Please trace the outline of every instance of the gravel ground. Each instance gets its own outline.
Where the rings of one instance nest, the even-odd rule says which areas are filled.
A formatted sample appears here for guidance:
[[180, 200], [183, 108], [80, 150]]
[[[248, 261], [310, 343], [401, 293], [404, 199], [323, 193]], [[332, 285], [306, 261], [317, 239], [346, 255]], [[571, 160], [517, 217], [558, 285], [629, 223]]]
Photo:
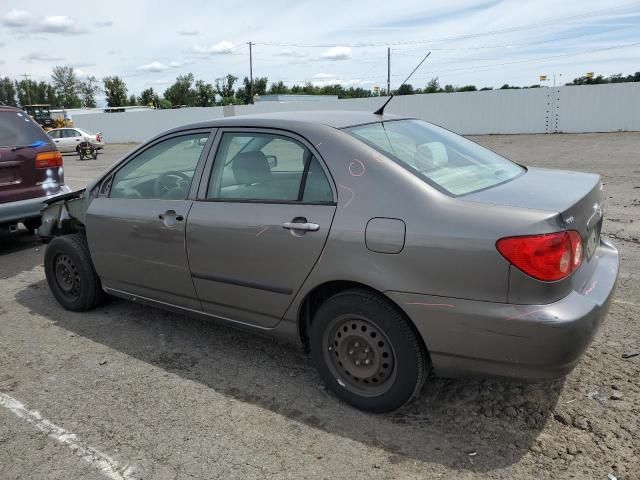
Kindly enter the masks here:
[[[607, 321], [575, 370], [562, 381], [533, 385], [486, 379], [433, 379], [415, 403], [392, 415], [368, 415], [345, 406], [325, 390], [309, 360], [298, 348], [221, 326], [117, 300], [89, 313], [75, 314], [62, 310], [48, 291], [42, 267], [43, 247], [24, 230], [0, 240], [0, 407], [0, 459], [0, 479], [75, 479], [122, 478], [128, 479], [253, 478], [467, 478], [606, 479], [609, 473], [623, 480], [640, 479], [640, 356], [624, 359], [623, 353], [640, 350], [640, 164], [640, 133], [609, 134], [488, 136], [473, 139], [523, 164], [599, 172], [605, 181], [608, 203], [604, 232], [620, 249], [622, 265], [617, 293]], [[110, 145], [97, 161], [78, 162], [77, 157], [65, 156], [66, 179], [74, 187], [80, 187], [133, 145]], [[25, 406], [8, 408], [14, 398]]]

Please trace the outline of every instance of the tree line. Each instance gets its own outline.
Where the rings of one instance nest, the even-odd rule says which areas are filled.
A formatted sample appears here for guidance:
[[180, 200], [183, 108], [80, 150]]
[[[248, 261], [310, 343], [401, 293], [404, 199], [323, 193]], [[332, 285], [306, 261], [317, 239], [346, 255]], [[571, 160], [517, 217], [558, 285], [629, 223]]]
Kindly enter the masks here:
[[[196, 107], [251, 103], [251, 82], [247, 76], [239, 84], [237, 76], [229, 74], [215, 79], [212, 84], [201, 79], [196, 80], [192, 73], [178, 76], [173, 84], [161, 94], [150, 87], [142, 91], [139, 96], [129, 92], [124, 80], [118, 76], [106, 76], [100, 81], [93, 75], [81, 80], [72, 66], [57, 66], [52, 69], [51, 81], [14, 80], [8, 77], [0, 78], [0, 103], [14, 106], [41, 103], [49, 104], [53, 108], [96, 108], [96, 95], [103, 91], [108, 107], [116, 107], [141, 105], [159, 108]], [[341, 98], [365, 98], [389, 93], [381, 90], [374, 91], [360, 87], [346, 87], [340, 84], [318, 86], [308, 82], [302, 85], [288, 86], [281, 81], [269, 83], [268, 77], [256, 77], [253, 83], [254, 95], [283, 94], [331, 95]], [[437, 77], [430, 79], [424, 87], [415, 87], [411, 84], [404, 84], [391, 93], [402, 95], [493, 90], [493, 86], [478, 88], [474, 85], [455, 86], [450, 84], [441, 86]], [[602, 75], [587, 75], [577, 78], [565, 85], [579, 85], [633, 82], [640, 82], [640, 71], [630, 75], [616, 74], [606, 77]], [[522, 87], [504, 84], [499, 89], [541, 88], [540, 83]]]

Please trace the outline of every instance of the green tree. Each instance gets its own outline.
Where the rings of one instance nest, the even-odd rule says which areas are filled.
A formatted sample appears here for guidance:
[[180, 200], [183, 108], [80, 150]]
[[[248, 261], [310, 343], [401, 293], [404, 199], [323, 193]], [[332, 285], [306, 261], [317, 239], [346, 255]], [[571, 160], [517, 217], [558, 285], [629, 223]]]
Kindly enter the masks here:
[[161, 109], [171, 109], [172, 105], [171, 101], [170, 101], [165, 98], [159, 98], [156, 96], [158, 108]]
[[89, 76], [86, 80], [79, 83], [78, 86], [79, 93], [81, 98], [82, 106], [86, 108], [94, 108], [97, 106], [96, 102], [95, 97], [99, 92], [99, 82], [95, 76]]
[[215, 88], [216, 93], [222, 98], [222, 104], [236, 104], [237, 101], [234, 95], [234, 84], [239, 78], [235, 76], [230, 74], [225, 75], [227, 76], [220, 77], [216, 79]]
[[444, 88], [444, 92], [449, 93], [453, 93], [455, 92], [455, 88], [453, 85], [449, 84], [446, 84]]
[[79, 108], [81, 105], [81, 100], [78, 94], [78, 78], [72, 66], [55, 66], [52, 71], [52, 75], [51, 75], [53, 86], [62, 106], [66, 108]]
[[427, 85], [423, 91], [423, 93], [437, 93], [442, 91], [439, 84], [438, 77], [435, 77], [430, 80], [427, 84]]
[[156, 98], [157, 96], [152, 87], [151, 87], [142, 91], [138, 100], [140, 105], [148, 106], [151, 105], [155, 105]]
[[204, 82], [203, 80], [198, 80], [195, 84], [194, 97], [195, 95], [195, 106], [203, 107], [207, 107], [215, 105], [215, 99], [216, 95], [215, 90], [212, 84]]
[[128, 90], [124, 81], [119, 76], [111, 76], [103, 78], [104, 91], [106, 98], [108, 107], [118, 107], [125, 106], [127, 102], [127, 96]]
[[127, 102], [127, 106], [136, 106], [138, 105], [138, 101], [135, 94], [132, 93], [129, 97]]
[[289, 88], [281, 81], [279, 81], [275, 83], [272, 83], [268, 91], [269, 94], [288, 94], [289, 92]]
[[16, 90], [13, 81], [9, 77], [0, 78], [0, 102], [6, 105], [16, 106]]
[[456, 91], [459, 92], [477, 91], [477, 87], [474, 85], [468, 85], [464, 86], [456, 88]]
[[396, 90], [395, 94], [398, 95], [410, 95], [415, 94], [415, 90], [413, 86], [410, 84], [403, 84]]
[[173, 106], [193, 106], [195, 103], [195, 92], [192, 87], [194, 83], [194, 77], [192, 73], [185, 75], [181, 75], [177, 77], [175, 83], [165, 90], [164, 94], [164, 98], [170, 101]]

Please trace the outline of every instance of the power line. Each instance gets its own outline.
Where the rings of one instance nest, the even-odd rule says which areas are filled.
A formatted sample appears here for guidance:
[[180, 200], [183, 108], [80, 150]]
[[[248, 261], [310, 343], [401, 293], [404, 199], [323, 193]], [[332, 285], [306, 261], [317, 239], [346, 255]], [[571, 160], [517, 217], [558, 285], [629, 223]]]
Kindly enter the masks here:
[[[571, 52], [569, 53], [531, 59], [526, 59], [499, 63], [449, 69], [431, 71], [419, 74], [420, 76], [429, 75], [445, 72], [469, 70], [472, 71], [481, 71], [484, 69], [488, 69], [507, 65], [525, 63], [535, 63], [541, 61], [558, 58], [582, 55], [584, 54], [632, 47], [640, 45], [640, 41], [635, 43], [625, 44], [579, 52]], [[284, 83], [304, 83], [309, 81], [313, 81], [313, 79], [306, 79], [304, 80], [278, 80]], [[356, 76], [359, 81], [365, 80], [378, 79], [383, 75], [373, 76]], [[401, 74], [393, 74], [392, 77], [396, 77], [401, 76]], [[336, 83], [339, 83], [336, 77]]]
[[[582, 55], [590, 53], [606, 51], [631, 47], [640, 45], [640, 41], [635, 43], [625, 44], [579, 52], [573, 52], [545, 57], [541, 57], [533, 59], [526, 59], [500, 63], [494, 64], [482, 65], [441, 70], [425, 73], [420, 75], [430, 74], [443, 72], [460, 71], [466, 70], [479, 71], [479, 69], [492, 68], [508, 65], [523, 63], [531, 63], [558, 58]], [[400, 75], [392, 75], [396, 77]]]
[[566, 21], [588, 18], [600, 15], [604, 15], [618, 11], [627, 9], [631, 6], [627, 6], [603, 9], [576, 15], [564, 17], [508, 28], [470, 34], [421, 40], [389, 42], [369, 42], [329, 44], [325, 43], [314, 44], [310, 43], [280, 42], [254, 42], [254, 45], [287, 47], [312, 48], [329, 48], [339, 46], [355, 48], [368, 47], [416, 45], [473, 38], [509, 33], [562, 23]]

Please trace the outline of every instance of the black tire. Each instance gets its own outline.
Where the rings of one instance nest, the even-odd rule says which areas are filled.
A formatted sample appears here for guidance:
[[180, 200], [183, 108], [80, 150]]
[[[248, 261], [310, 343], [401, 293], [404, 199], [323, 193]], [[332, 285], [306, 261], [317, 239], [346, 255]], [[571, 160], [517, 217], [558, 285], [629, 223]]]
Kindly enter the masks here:
[[364, 289], [351, 289], [332, 296], [321, 305], [315, 314], [310, 329], [310, 343], [311, 355], [321, 376], [330, 390], [347, 403], [361, 410], [377, 413], [393, 411], [412, 401], [421, 391], [429, 371], [429, 360], [425, 348], [407, 319], [384, 297]]
[[84, 235], [76, 233], [55, 238], [48, 244], [45, 254], [44, 264], [47, 281], [54, 296], [65, 309], [73, 311], [84, 311], [92, 309], [104, 302], [105, 297], [100, 280], [95, 271]]

